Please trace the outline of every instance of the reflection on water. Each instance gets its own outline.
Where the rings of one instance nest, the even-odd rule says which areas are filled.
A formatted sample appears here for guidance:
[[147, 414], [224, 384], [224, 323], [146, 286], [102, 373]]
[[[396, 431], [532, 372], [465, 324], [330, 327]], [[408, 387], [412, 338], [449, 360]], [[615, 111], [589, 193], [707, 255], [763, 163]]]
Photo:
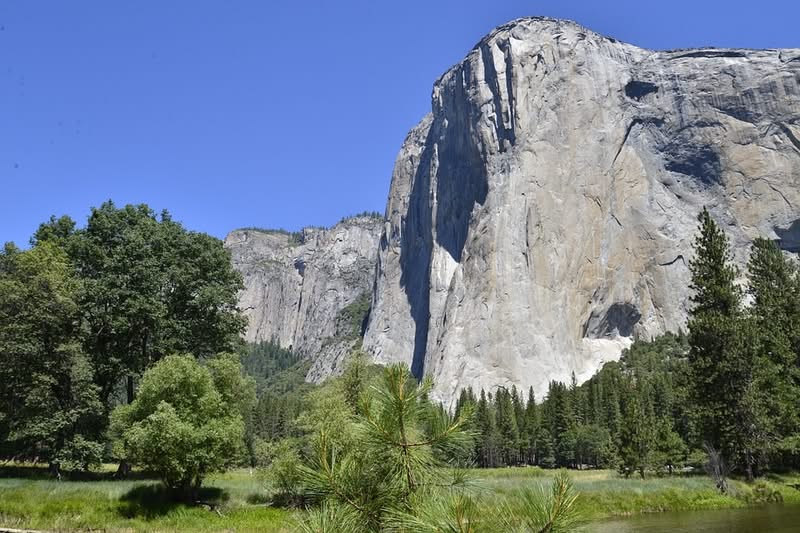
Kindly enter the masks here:
[[784, 505], [770, 505], [770, 506], [742, 509], [711, 511], [694, 511], [670, 512], [642, 515], [592, 524], [585, 529], [594, 533], [679, 533], [683, 532], [724, 533], [800, 533], [800, 506]]

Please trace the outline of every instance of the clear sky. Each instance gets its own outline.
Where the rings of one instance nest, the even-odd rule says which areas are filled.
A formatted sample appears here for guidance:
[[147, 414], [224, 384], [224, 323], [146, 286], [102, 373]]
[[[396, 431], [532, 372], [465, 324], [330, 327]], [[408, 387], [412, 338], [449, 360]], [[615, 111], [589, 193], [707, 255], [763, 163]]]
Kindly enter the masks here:
[[189, 227], [222, 237], [231, 229], [243, 226], [298, 228], [304, 225], [331, 225], [343, 216], [365, 210], [384, 210], [393, 163], [406, 132], [429, 110], [432, 82], [495, 26], [520, 16], [541, 15], [573, 19], [596, 31], [644, 47], [663, 49], [713, 45], [750, 48], [800, 47], [800, 0], [745, 1], [677, 0], [666, 2], [631, 1], [403, 0], [338, 1], [220, 0], [0, 0], [0, 242], [12, 240], [23, 246], [37, 226], [52, 214], [68, 214], [83, 223], [90, 208], [109, 198], [120, 204], [145, 202], [157, 210], [168, 209]]

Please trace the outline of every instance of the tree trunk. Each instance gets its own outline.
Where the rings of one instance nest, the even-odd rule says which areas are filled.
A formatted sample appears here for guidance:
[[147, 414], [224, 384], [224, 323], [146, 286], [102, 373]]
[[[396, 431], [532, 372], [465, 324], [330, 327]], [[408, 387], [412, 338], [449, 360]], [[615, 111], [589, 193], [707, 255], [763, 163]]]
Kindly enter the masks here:
[[134, 401], [134, 379], [133, 375], [127, 375], [127, 403], [129, 404]]
[[753, 467], [752, 454], [749, 449], [745, 451], [746, 473], [747, 482], [750, 483], [754, 480]]
[[62, 476], [61, 477], [60, 463], [56, 462], [51, 462], [49, 465], [48, 469], [51, 475], [59, 481], [61, 480]]
[[120, 463], [114, 477], [120, 479], [126, 479], [129, 475], [131, 471], [131, 465], [127, 461], [123, 460]]

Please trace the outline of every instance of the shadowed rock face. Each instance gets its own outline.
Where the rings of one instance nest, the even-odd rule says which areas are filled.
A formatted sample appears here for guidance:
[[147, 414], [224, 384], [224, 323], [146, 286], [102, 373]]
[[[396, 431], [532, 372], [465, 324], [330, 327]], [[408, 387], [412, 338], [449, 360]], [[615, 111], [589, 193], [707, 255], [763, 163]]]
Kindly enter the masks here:
[[318, 381], [341, 371], [343, 362], [357, 339], [341, 334], [337, 319], [341, 311], [364, 294], [372, 291], [379, 239], [384, 221], [369, 217], [356, 217], [344, 221], [329, 229], [304, 229], [300, 239], [283, 233], [254, 230], [235, 230], [225, 238], [225, 247], [230, 250], [234, 266], [243, 276], [245, 288], [240, 295], [240, 307], [248, 318], [246, 338], [250, 342], [272, 340], [313, 360], [307, 380]]
[[800, 50], [689, 50], [658, 52], [645, 50], [598, 35], [574, 23], [542, 18], [516, 20], [495, 30], [434, 84], [431, 113], [409, 134], [397, 158], [387, 208], [387, 225], [381, 238], [373, 304], [364, 344], [377, 362], [406, 361], [417, 375], [433, 375], [438, 399], [452, 401], [460, 387], [532, 386], [541, 397], [551, 379], [588, 378], [604, 361], [616, 359], [635, 333], [645, 338], [685, 326], [689, 278], [688, 266], [698, 210], [705, 204], [731, 237], [737, 261], [745, 262], [749, 242], [758, 235], [778, 239], [785, 249], [798, 250], [800, 203]]

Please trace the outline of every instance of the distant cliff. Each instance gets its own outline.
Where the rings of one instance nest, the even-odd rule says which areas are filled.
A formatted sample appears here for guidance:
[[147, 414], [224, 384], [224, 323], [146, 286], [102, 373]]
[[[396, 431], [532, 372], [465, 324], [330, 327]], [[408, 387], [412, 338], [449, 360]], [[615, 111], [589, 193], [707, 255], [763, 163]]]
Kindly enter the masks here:
[[689, 279], [688, 265], [698, 212], [705, 204], [731, 237], [738, 263], [744, 263], [750, 241], [758, 235], [778, 239], [785, 249], [797, 251], [800, 234], [800, 50], [701, 49], [660, 52], [645, 50], [600, 35], [571, 22], [542, 18], [516, 20], [493, 31], [433, 85], [432, 112], [410, 133], [396, 161], [387, 208], [388, 225], [381, 242], [373, 304], [364, 345], [378, 362], [402, 361], [436, 381], [435, 396], [449, 402], [461, 387], [532, 386], [540, 396], [550, 380], [586, 379], [605, 361], [616, 359], [635, 334], [648, 337], [685, 326]]
[[339, 372], [344, 358], [360, 338], [362, 324], [353, 324], [368, 311], [373, 284], [379, 237], [384, 224], [380, 218], [361, 216], [344, 220], [330, 229], [309, 228], [297, 233], [254, 229], [233, 230], [225, 239], [225, 247], [231, 252], [234, 266], [243, 276], [245, 288], [240, 297], [240, 307], [248, 318], [247, 341], [275, 340], [283, 346], [314, 360], [307, 379], [316, 381]]

